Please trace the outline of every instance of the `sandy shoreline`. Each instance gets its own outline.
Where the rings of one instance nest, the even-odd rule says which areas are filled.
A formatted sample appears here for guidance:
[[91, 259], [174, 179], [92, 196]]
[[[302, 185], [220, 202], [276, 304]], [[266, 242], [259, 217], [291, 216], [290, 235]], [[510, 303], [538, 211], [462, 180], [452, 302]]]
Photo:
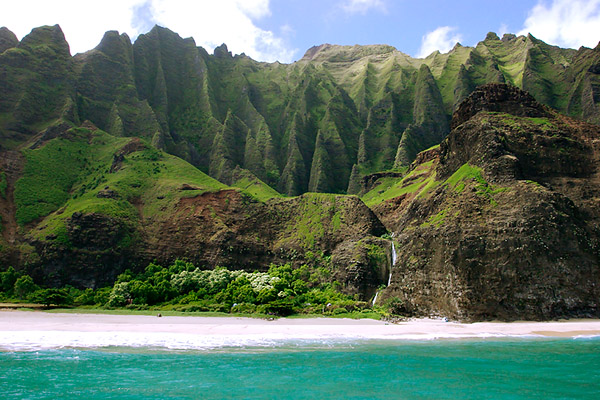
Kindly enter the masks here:
[[115, 346], [154, 346], [172, 348], [197, 348], [252, 345], [268, 345], [276, 341], [297, 340], [392, 339], [403, 340], [508, 337], [583, 337], [600, 336], [600, 320], [575, 320], [551, 322], [485, 322], [468, 324], [431, 319], [420, 319], [394, 324], [372, 320], [330, 319], [326, 318], [261, 320], [248, 318], [191, 317], [162, 317], [139, 315], [67, 314], [24, 311], [0, 311], [0, 348], [8, 349], [19, 348], [92, 347]]

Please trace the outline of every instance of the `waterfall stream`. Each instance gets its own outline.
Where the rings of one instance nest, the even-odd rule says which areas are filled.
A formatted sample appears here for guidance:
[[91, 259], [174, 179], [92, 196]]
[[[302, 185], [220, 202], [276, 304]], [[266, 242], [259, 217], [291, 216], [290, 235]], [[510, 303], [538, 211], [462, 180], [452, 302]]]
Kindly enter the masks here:
[[[389, 287], [391, 283], [392, 273], [392, 269], [396, 262], [397, 258], [395, 247], [393, 240], [392, 239], [391, 248], [391, 253], [392, 260], [389, 272], [388, 280], [387, 285]], [[377, 300], [380, 290], [378, 290], [375, 295], [372, 301], [372, 306], [374, 306]]]
[[392, 261], [389, 273], [388, 281], [387, 286], [390, 286], [391, 283], [392, 273], [393, 266], [395, 265], [397, 258], [397, 254], [396, 254], [394, 242], [392, 240]]
[[379, 290], [378, 290], [375, 295], [372, 302], [372, 306], [374, 306], [376, 302], [379, 292]]

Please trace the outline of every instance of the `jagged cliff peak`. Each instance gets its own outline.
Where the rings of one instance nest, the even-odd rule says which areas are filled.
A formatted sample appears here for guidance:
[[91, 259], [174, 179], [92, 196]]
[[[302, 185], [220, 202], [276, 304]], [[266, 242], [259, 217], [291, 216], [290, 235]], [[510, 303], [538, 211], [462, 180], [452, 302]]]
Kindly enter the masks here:
[[23, 38], [19, 44], [19, 47], [30, 48], [40, 45], [45, 45], [51, 48], [62, 56], [70, 56], [70, 48], [68, 43], [60, 26], [58, 24], [51, 26], [43, 26], [35, 28], [27, 35]]
[[131, 44], [131, 40], [129, 36], [125, 33], [120, 34], [117, 30], [112, 30], [106, 32], [97, 48], [105, 48], [111, 46], [115, 44], [120, 44], [127, 41]]
[[218, 58], [231, 58], [232, 56], [232, 52], [228, 50], [228, 46], [224, 43], [214, 49], [214, 56]]
[[517, 38], [518, 37], [514, 34], [509, 33], [505, 33], [502, 38], [501, 40], [505, 42], [508, 41], [512, 40]]
[[0, 27], [0, 53], [1, 53], [10, 48], [17, 46], [19, 42], [15, 34], [6, 27]]
[[104, 53], [108, 56], [117, 59], [121, 59], [125, 55], [125, 57], [132, 57], [131, 53], [132, 51], [132, 46], [130, 37], [125, 33], [120, 34], [118, 31], [107, 31], [104, 35], [99, 45], [94, 49], [100, 51]]
[[166, 27], [161, 26], [156, 23], [151, 30], [147, 34], [139, 34], [138, 39], [147, 38], [152, 38], [157, 39], [161, 41], [166, 39], [167, 40], [180, 40], [184, 42], [187, 42], [195, 44], [195, 40], [191, 37], [186, 38], [182, 38], [178, 33]]
[[500, 39], [495, 32], [488, 32], [486, 36], [485, 40], [500, 40]]

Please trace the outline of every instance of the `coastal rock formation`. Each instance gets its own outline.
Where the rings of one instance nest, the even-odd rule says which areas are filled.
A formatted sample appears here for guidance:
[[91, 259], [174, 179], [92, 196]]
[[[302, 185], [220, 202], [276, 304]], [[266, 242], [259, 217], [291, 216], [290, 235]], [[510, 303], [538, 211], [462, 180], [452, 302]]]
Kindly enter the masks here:
[[[383, 297], [399, 297], [404, 313], [419, 315], [439, 315], [466, 320], [499, 319], [549, 319], [561, 317], [587, 317], [600, 315], [600, 232], [598, 228], [600, 219], [600, 128], [565, 117], [535, 102], [528, 94], [511, 86], [491, 84], [479, 88], [457, 108], [452, 122], [453, 130], [436, 151], [439, 157], [429, 164], [428, 173], [434, 183], [406, 201], [397, 201], [403, 210], [400, 219], [387, 222], [397, 234], [398, 261], [394, 268], [391, 286], [383, 293]], [[416, 163], [412, 168], [417, 171], [422, 164]]]

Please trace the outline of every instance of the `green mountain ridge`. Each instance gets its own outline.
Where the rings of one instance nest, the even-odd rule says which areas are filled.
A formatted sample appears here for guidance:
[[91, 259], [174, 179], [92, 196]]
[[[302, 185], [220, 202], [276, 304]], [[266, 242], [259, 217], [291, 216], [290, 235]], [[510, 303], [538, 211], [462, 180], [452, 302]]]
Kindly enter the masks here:
[[[265, 270], [270, 263], [301, 265], [307, 261], [326, 266], [326, 276], [346, 292], [368, 301], [395, 270], [391, 286], [381, 292], [381, 299], [401, 300], [405, 313], [442, 315], [476, 319], [518, 316], [533, 318], [597, 313], [589, 297], [571, 289], [586, 278], [593, 283], [598, 263], [595, 227], [581, 220], [585, 214], [594, 222], [597, 210], [591, 205], [596, 159], [582, 155], [582, 149], [595, 150], [593, 139], [600, 121], [600, 48], [561, 49], [529, 36], [504, 35], [502, 39], [491, 33], [475, 47], [456, 46], [451, 52], [415, 59], [387, 45], [359, 46], [322, 45], [308, 50], [303, 59], [291, 64], [257, 62], [243, 55], [233, 56], [223, 44], [211, 55], [194, 42], [158, 25], [132, 43], [128, 36], [110, 30], [95, 49], [72, 57], [59, 25], [36, 28], [20, 41], [7, 28], [0, 29], [0, 204], [1, 223], [0, 262], [30, 273], [37, 281], [59, 286], [96, 287], [112, 283], [125, 268], [140, 271], [153, 260], [166, 265], [181, 257], [207, 268], [223, 265], [234, 269]], [[589, 272], [575, 272], [557, 301], [538, 309], [530, 303], [514, 306], [525, 297], [541, 298], [561, 282], [557, 271], [574, 269], [572, 263], [553, 265], [553, 282], [538, 281], [538, 289], [515, 285], [506, 306], [493, 310], [484, 300], [493, 298], [485, 285], [475, 290], [476, 275], [465, 273], [478, 250], [475, 236], [494, 242], [494, 231], [470, 227], [484, 224], [482, 217], [467, 217], [469, 210], [501, 220], [502, 211], [516, 220], [527, 217], [514, 210], [526, 206], [546, 225], [542, 234], [529, 222], [519, 230], [503, 229], [511, 241], [525, 231], [546, 245], [568, 248]], [[563, 217], [569, 243], [549, 234], [553, 223], [542, 213], [548, 200], [554, 208], [550, 215]], [[485, 264], [494, 262], [484, 251], [481, 263], [494, 281], [505, 282], [504, 271]], [[402, 265], [392, 266], [388, 233], [394, 233]], [[534, 273], [545, 268], [533, 261], [522, 269]], [[554, 167], [551, 160], [581, 168], [577, 171]], [[513, 168], [531, 172], [545, 164], [539, 175], [518, 174]], [[452, 277], [458, 287], [439, 279], [442, 273]], [[585, 190], [569, 189], [573, 176]], [[569, 295], [578, 299], [573, 305], [561, 305]], [[462, 132], [473, 141], [463, 143], [456, 132]], [[497, 156], [503, 140], [510, 144]], [[524, 88], [534, 97], [528, 97], [516, 88]], [[524, 131], [537, 141], [526, 141]], [[480, 293], [480, 302], [468, 293]], [[466, 258], [456, 254], [471, 251]]]
[[[295, 195], [310, 191], [345, 193], [357, 184], [349, 180], [355, 164], [355, 179], [374, 172], [408, 166], [418, 152], [440, 142], [449, 131], [448, 123], [453, 109], [478, 85], [495, 82], [506, 82], [525, 89], [540, 101], [566, 114], [598, 124], [598, 50], [583, 48], [575, 50], [551, 46], [531, 36], [505, 35], [501, 40], [493, 33], [474, 47], [457, 46], [446, 54], [434, 53], [423, 59], [414, 59], [390, 46], [346, 46], [324, 45], [310, 49], [300, 61], [288, 65], [260, 63], [242, 55], [233, 57], [224, 44], [210, 55], [190, 38], [184, 40], [172, 31], [157, 26], [131, 43], [127, 35], [108, 31], [99, 45], [91, 51], [71, 57], [59, 27], [36, 28], [18, 44], [8, 30], [3, 31], [5, 76], [2, 88], [7, 95], [0, 110], [2, 130], [15, 137], [14, 142], [1, 141], [3, 148], [11, 149], [27, 139], [37, 120], [51, 121], [52, 117], [65, 119], [76, 124], [87, 119], [100, 128], [115, 135], [145, 137], [169, 153], [183, 158], [205, 172], [227, 184], [232, 184], [232, 172], [237, 167], [249, 170], [258, 178], [284, 194]], [[52, 68], [36, 71], [34, 59], [54, 63]], [[16, 114], [29, 126], [11, 126], [10, 115]], [[61, 86], [37, 87], [35, 82], [58, 81], [65, 81]], [[27, 115], [26, 107], [47, 109], [44, 115]], [[32, 93], [48, 95], [48, 100], [22, 98], [23, 94]]]

